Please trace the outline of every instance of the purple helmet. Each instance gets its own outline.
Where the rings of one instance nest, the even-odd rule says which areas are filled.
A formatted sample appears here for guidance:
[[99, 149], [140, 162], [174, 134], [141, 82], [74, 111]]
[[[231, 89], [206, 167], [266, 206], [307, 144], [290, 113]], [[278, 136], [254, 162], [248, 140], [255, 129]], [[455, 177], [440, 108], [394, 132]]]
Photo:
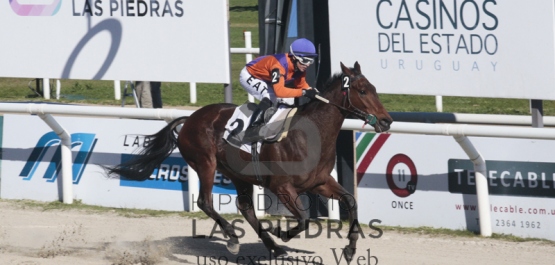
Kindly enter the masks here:
[[301, 38], [296, 40], [291, 44], [290, 49], [290, 53], [297, 57], [317, 57], [318, 55], [316, 52], [314, 44], [309, 40], [305, 38]]

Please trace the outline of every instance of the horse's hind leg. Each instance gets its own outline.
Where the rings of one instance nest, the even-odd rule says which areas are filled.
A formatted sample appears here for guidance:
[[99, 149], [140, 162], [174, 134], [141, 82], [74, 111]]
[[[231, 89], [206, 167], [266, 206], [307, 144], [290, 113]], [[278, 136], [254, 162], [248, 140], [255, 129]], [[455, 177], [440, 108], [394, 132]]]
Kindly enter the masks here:
[[228, 251], [233, 254], [238, 254], [240, 247], [238, 238], [232, 225], [214, 210], [212, 198], [212, 190], [214, 183], [214, 177], [216, 166], [211, 159], [199, 159], [202, 163], [188, 162], [190, 167], [191, 165], [198, 174], [200, 182], [200, 192], [197, 204], [200, 209], [201, 209], [221, 227], [226, 235], [230, 238], [227, 244]]
[[272, 230], [272, 234], [286, 242], [295, 237], [303, 231], [307, 230], [309, 225], [309, 220], [308, 215], [303, 208], [302, 202], [298, 198], [299, 196], [294, 187], [290, 185], [285, 185], [280, 187], [279, 187], [273, 192], [292, 214], [297, 218], [298, 224], [294, 227], [289, 230], [284, 231], [278, 226]]
[[277, 245], [266, 230], [261, 229], [261, 225], [258, 219], [255, 214], [253, 202], [252, 198], [253, 190], [253, 185], [249, 183], [235, 180], [234, 184], [237, 190], [237, 199], [239, 204], [238, 206], [240, 211], [247, 221], [256, 232], [268, 250], [273, 251], [274, 256], [277, 257], [287, 254], [286, 251]]
[[322, 195], [327, 198], [334, 199], [338, 199], [345, 204], [349, 212], [349, 221], [350, 227], [348, 237], [349, 241], [349, 245], [346, 246], [344, 250], [345, 257], [349, 263], [351, 261], [356, 251], [356, 242], [358, 239], [360, 231], [359, 232], [358, 219], [357, 204], [355, 199], [353, 195], [346, 191], [333, 177], [329, 176], [326, 183], [317, 187], [312, 190], [313, 193]]

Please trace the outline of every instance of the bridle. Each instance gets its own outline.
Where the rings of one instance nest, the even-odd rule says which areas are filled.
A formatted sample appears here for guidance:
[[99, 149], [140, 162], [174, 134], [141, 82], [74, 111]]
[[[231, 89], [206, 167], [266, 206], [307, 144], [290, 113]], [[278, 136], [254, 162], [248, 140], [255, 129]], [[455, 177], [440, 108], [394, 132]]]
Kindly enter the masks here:
[[376, 116], [372, 114], [367, 113], [361, 110], [352, 104], [350, 97], [351, 97], [350, 88], [351, 82], [355, 81], [361, 77], [364, 77], [361, 75], [356, 75], [353, 79], [348, 75], [341, 75], [341, 91], [343, 95], [343, 102], [341, 106], [332, 102], [327, 102], [333, 105], [338, 108], [355, 116], [364, 121], [364, 125], [369, 124], [372, 126], [376, 124], [377, 120]]

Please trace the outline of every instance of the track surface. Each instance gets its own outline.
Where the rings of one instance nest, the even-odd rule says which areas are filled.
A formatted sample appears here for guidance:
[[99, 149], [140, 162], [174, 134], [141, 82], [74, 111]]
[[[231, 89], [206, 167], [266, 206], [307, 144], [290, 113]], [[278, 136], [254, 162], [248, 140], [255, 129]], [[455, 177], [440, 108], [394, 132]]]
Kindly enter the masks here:
[[[225, 241], [221, 233], [215, 233], [213, 238], [194, 238], [193, 235], [209, 235], [214, 225], [212, 220], [195, 220], [176, 216], [154, 217], [123, 217], [112, 212], [94, 213], [76, 210], [42, 210], [31, 208], [24, 209], [20, 204], [8, 201], [0, 201], [0, 264], [43, 264], [48, 265], [73, 264], [219, 264], [236, 264], [319, 264], [348, 264], [340, 256], [340, 249], [347, 244], [347, 240], [332, 233], [328, 239], [325, 228], [317, 238], [304, 238], [294, 239], [287, 243], [275, 240], [289, 252], [289, 259], [267, 261], [268, 253], [251, 228], [245, 223], [237, 223], [245, 232], [241, 240], [241, 249], [239, 255], [232, 255], [226, 250]], [[555, 245], [538, 242], [517, 243], [490, 239], [408, 234], [386, 231], [377, 239], [367, 237], [359, 239], [356, 259], [350, 264], [377, 264], [400, 264], [555, 264]], [[362, 229], [366, 235], [377, 233], [367, 227]], [[347, 232], [345, 228], [340, 235], [345, 236]], [[318, 228], [312, 227], [311, 234]], [[193, 221], [196, 227], [193, 232]]]

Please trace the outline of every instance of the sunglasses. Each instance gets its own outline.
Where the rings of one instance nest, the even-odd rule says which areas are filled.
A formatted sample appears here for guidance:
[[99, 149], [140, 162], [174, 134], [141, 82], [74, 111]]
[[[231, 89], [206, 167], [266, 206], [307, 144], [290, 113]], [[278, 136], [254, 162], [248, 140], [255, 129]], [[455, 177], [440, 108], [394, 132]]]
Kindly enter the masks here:
[[309, 65], [313, 63], [314, 62], [314, 58], [307, 57], [303, 57], [295, 56], [295, 57], [301, 64], [309, 66], [307, 65]]

